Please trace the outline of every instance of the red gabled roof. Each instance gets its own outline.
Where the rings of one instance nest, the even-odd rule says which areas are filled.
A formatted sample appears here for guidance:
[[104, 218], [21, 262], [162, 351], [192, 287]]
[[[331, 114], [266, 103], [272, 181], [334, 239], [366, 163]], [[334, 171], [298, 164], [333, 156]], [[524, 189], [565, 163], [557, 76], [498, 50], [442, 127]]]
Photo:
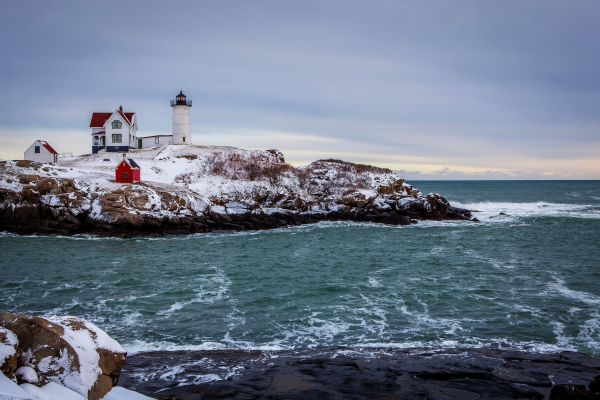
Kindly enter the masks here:
[[[102, 128], [113, 113], [114, 112], [93, 112], [90, 123], [90, 128]], [[130, 125], [132, 125], [133, 117], [136, 114], [133, 112], [123, 112], [117, 109], [117, 111], [126, 121]]]
[[140, 167], [133, 159], [129, 159], [125, 158], [117, 165], [117, 168], [123, 164], [123, 163], [130, 167], [132, 169], [140, 169]]
[[38, 140], [45, 148], [53, 154], [58, 154], [58, 152], [50, 145], [46, 142], [41, 140]]
[[102, 112], [94, 112], [91, 119], [90, 123], [90, 127], [93, 128], [99, 128], [103, 127], [106, 122], [110, 117], [113, 113], [109, 112], [110, 113]]
[[119, 114], [125, 118], [125, 120], [130, 124], [128, 125], [132, 125], [133, 117], [135, 113], [133, 112], [124, 112], [120, 110], [118, 110]]

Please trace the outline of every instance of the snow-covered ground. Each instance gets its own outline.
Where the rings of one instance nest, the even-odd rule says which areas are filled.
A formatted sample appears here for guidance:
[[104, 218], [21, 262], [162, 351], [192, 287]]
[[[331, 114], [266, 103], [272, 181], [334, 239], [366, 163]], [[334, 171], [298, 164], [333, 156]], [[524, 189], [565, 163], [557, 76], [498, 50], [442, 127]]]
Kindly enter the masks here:
[[[43, 386], [39, 387], [29, 383], [18, 384], [0, 372], [0, 400], [20, 400], [24, 399], [29, 400], [85, 400], [84, 396], [55, 382], [50, 382]], [[114, 387], [102, 400], [150, 400], [151, 398], [136, 392], [120, 387]]]

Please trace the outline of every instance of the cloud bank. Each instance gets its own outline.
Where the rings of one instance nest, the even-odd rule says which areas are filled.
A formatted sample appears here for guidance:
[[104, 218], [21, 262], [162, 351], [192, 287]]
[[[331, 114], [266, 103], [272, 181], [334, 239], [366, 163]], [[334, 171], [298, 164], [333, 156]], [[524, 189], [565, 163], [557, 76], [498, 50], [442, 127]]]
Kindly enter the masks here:
[[295, 165], [328, 156], [403, 170], [407, 177], [451, 179], [600, 178], [600, 25], [596, 23], [600, 5], [592, 0], [568, 4], [560, 1], [450, 2], [329, 1], [187, 2], [106, 1], [101, 5], [75, 1], [25, 1], [5, 3], [0, 20], [0, 45], [5, 56], [0, 63], [0, 158], [19, 158], [32, 140], [43, 137], [63, 152], [89, 152], [90, 143], [88, 127], [90, 112], [112, 110], [120, 104], [138, 113], [141, 135], [170, 131], [170, 99], [182, 88], [193, 99], [192, 126], [195, 143], [234, 145], [247, 148], [280, 148]]

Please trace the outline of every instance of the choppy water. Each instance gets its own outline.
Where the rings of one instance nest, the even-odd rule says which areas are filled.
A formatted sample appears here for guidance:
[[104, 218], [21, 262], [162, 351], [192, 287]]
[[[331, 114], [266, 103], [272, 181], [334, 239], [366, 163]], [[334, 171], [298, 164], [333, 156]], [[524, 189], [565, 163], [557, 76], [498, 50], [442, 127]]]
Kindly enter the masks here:
[[492, 346], [542, 351], [569, 349], [600, 355], [600, 182], [419, 182], [415, 185], [425, 192], [441, 192], [454, 204], [479, 210], [480, 224], [464, 222], [428, 222], [408, 227], [395, 227], [372, 224], [328, 223], [251, 233], [214, 234], [161, 238], [117, 239], [87, 237], [47, 237], [0, 235], [0, 310], [48, 315], [76, 315], [96, 322], [131, 351], [158, 349], [262, 348], [302, 348], [322, 346]]

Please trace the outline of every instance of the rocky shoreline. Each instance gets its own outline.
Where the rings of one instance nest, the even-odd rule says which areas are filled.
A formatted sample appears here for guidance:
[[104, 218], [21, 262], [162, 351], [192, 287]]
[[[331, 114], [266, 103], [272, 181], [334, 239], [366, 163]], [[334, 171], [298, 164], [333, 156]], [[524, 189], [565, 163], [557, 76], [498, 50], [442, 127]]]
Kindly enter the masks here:
[[[424, 195], [390, 170], [336, 160], [321, 160], [299, 169], [283, 163], [283, 155], [276, 153], [190, 146], [186, 151], [176, 148], [171, 155], [153, 161], [139, 161], [155, 180], [134, 184], [115, 184], [109, 162], [88, 156], [71, 161], [67, 166], [42, 164], [26, 161], [0, 162], [0, 230], [23, 234], [39, 233], [50, 234], [146, 235], [185, 234], [218, 231], [232, 231], [268, 229], [327, 221], [350, 221], [405, 225], [424, 220], [474, 220], [470, 211], [451, 206], [443, 196], [435, 193]], [[168, 169], [177, 169], [177, 175]]]
[[159, 399], [300, 399], [454, 399], [458, 400], [481, 399], [574, 399], [583, 400], [600, 399], [600, 360], [580, 353], [539, 354], [481, 348], [477, 349], [419, 349], [403, 350], [381, 349], [317, 349], [294, 351], [250, 351], [236, 350], [149, 352], [129, 356], [121, 374], [120, 385]]
[[57, 213], [55, 208], [44, 204], [28, 204], [18, 203], [13, 207], [0, 208], [0, 230], [21, 234], [32, 234], [36, 233], [72, 235], [77, 234], [91, 234], [103, 236], [171, 235], [229, 231], [261, 230], [316, 223], [324, 221], [340, 221], [369, 222], [396, 225], [408, 225], [416, 223], [420, 220], [471, 220], [471, 211], [450, 206], [440, 195], [430, 195], [430, 204], [435, 206], [435, 211], [411, 210], [399, 210], [383, 211], [375, 209], [355, 208], [345, 211], [338, 211], [326, 213], [303, 213], [299, 212], [275, 213], [222, 214], [211, 212], [201, 215], [163, 218], [150, 216], [138, 219], [134, 222], [123, 218], [110, 223], [98, 221], [82, 213], [74, 214], [64, 209]]
[[42, 317], [0, 312], [0, 398], [40, 400], [146, 400], [150, 398], [169, 400], [268, 399], [272, 400], [341, 399], [443, 399], [447, 400], [500, 399], [600, 400], [600, 359], [577, 352], [546, 354], [488, 348], [417, 348], [405, 349], [383, 348], [312, 348], [293, 350], [252, 350], [154, 351], [127, 355], [124, 349], [97, 326], [79, 318], [54, 316]]

